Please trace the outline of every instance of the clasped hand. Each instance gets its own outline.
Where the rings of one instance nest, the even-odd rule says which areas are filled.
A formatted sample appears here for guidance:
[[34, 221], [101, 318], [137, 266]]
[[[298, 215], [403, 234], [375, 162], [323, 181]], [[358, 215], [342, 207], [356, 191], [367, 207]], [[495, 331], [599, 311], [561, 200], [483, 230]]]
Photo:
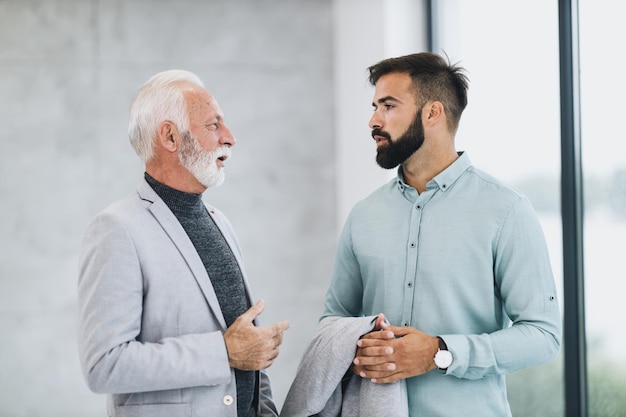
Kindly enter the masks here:
[[286, 321], [282, 321], [269, 326], [258, 327], [254, 325], [253, 321], [262, 313], [265, 307], [265, 303], [261, 300], [236, 319], [234, 323], [228, 328], [224, 334], [224, 338], [229, 358], [229, 363], [230, 367], [242, 370], [254, 371], [268, 368], [273, 362], [279, 354], [279, 348], [283, 339], [283, 332], [289, 328], [289, 323]]
[[376, 320], [375, 327], [373, 331], [364, 335], [357, 343], [357, 349], [352, 368], [353, 372], [376, 383], [391, 383], [399, 380], [426, 373], [436, 367], [433, 359], [438, 347], [438, 339], [411, 327], [404, 327], [392, 326], [386, 323], [384, 315], [380, 314]]

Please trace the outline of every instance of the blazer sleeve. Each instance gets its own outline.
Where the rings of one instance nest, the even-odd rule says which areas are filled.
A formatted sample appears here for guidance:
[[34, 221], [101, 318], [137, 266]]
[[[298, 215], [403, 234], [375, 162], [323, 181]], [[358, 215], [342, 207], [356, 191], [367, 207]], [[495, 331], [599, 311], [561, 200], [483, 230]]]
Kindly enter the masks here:
[[[211, 331], [175, 335], [158, 340], [146, 341], [141, 339], [142, 327], [142, 317], [146, 292], [151, 291], [150, 282], [146, 280], [144, 261], [140, 259], [135, 230], [131, 223], [114, 212], [105, 212], [94, 219], [87, 230], [79, 263], [78, 302], [78, 338], [80, 362], [87, 384], [92, 391], [100, 393], [127, 393], [177, 389], [196, 386], [224, 384], [231, 380], [231, 372], [222, 332], [216, 328]], [[165, 268], [169, 260], [160, 253], [150, 258], [153, 269]], [[169, 305], [161, 305], [156, 309], [167, 312]], [[154, 248], [140, 248], [145, 253], [154, 252]]]

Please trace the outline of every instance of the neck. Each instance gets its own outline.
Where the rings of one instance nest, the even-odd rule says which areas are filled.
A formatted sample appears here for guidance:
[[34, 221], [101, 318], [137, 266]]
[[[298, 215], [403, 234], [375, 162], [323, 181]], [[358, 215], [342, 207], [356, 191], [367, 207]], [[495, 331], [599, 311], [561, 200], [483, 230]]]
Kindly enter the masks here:
[[421, 148], [402, 164], [403, 173], [405, 182], [414, 188], [420, 193], [426, 191], [426, 184], [452, 164], [459, 156], [452, 145], [451, 147], [430, 150]]

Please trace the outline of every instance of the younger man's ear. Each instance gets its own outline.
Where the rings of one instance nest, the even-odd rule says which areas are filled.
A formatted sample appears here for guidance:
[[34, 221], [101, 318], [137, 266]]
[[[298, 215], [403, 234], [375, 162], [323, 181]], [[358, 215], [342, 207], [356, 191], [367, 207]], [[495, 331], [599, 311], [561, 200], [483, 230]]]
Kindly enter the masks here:
[[444, 113], [444, 109], [442, 103], [438, 101], [434, 101], [427, 103], [426, 108], [428, 111], [426, 112], [428, 121], [429, 120], [435, 120], [441, 117]]

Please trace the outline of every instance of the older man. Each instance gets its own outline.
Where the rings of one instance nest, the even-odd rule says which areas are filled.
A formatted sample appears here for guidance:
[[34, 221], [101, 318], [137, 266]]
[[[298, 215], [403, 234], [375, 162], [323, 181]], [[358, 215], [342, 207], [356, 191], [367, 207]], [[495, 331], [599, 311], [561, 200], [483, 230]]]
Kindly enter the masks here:
[[108, 416], [272, 416], [277, 415], [266, 370], [277, 356], [283, 333], [288, 327], [286, 320], [264, 328], [257, 325], [256, 318], [265, 309], [262, 301], [253, 304], [243, 265], [241, 250], [231, 225], [220, 211], [203, 203], [202, 194], [207, 188], [220, 185], [224, 179], [224, 165], [236, 141], [225, 123], [221, 108], [196, 75], [186, 71], [173, 70], [156, 74], [141, 87], [131, 104], [129, 134], [132, 146], [145, 164], [145, 174], [136, 194], [112, 205], [96, 216], [88, 227], [81, 256], [78, 291], [80, 360], [88, 386], [95, 392], [108, 394]]

